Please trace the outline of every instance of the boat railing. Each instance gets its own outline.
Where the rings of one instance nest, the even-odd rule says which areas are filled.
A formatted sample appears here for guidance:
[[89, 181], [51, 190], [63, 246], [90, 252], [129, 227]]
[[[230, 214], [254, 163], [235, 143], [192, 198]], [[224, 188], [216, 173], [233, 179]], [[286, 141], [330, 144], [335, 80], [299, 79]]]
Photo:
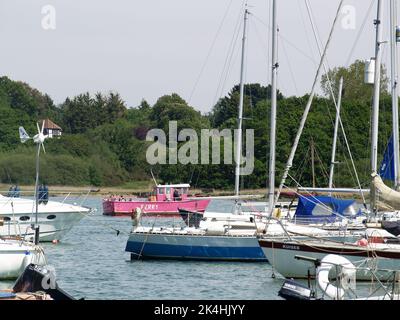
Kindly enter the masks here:
[[[312, 224], [317, 224], [322, 225], [326, 224], [339, 223], [343, 221], [343, 219], [339, 217], [335, 216], [325, 217], [321, 216], [305, 217], [299, 217], [295, 215], [292, 221], [297, 224], [307, 225]], [[347, 219], [351, 221], [351, 216]]]
[[70, 195], [71, 193], [70, 191], [65, 197], [62, 202], [63, 205], [64, 203]]
[[[180, 233], [178, 232], [182, 230], [177, 229], [173, 231], [171, 229], [171, 232], [165, 232], [168, 230], [164, 230], [156, 231], [153, 229], [148, 229], [150, 230], [142, 231], [135, 231], [135, 234], [139, 234], [148, 235], [153, 234], [169, 236], [184, 236], [205, 237], [212, 237], [215, 235], [209, 235], [202, 233]], [[254, 237], [254, 235], [246, 234], [231, 234], [227, 233], [227, 234], [220, 235], [226, 237], [241, 238], [245, 238]]]

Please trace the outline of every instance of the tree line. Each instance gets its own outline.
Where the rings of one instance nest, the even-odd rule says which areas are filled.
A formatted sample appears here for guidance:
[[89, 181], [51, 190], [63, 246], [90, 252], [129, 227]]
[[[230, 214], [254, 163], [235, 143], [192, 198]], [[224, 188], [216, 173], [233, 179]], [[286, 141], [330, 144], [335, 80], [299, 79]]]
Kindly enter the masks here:
[[[32, 135], [36, 132], [35, 122], [48, 117], [64, 129], [61, 139], [46, 139], [46, 153], [41, 158], [41, 176], [44, 183], [52, 185], [72, 185], [115, 186], [134, 181], [150, 181], [152, 172], [160, 182], [189, 182], [198, 188], [232, 189], [234, 184], [234, 165], [222, 164], [190, 165], [149, 165], [146, 160], [146, 151], [151, 142], [145, 140], [148, 130], [158, 127], [168, 133], [168, 123], [172, 120], [178, 121], [178, 129], [191, 128], [200, 133], [200, 129], [236, 129], [239, 99], [239, 86], [235, 86], [213, 106], [210, 112], [203, 115], [176, 93], [161, 96], [153, 106], [144, 100], [135, 108], [129, 108], [118, 93], [96, 94], [83, 93], [56, 105], [48, 94], [42, 93], [25, 83], [12, 80], [4, 76], [0, 78], [0, 182], [14, 184], [32, 184], [35, 178], [34, 147], [32, 142], [20, 144], [17, 127], [22, 126]], [[363, 61], [355, 61], [351, 66], [332, 69], [321, 78], [322, 95], [315, 97], [291, 172], [293, 179], [289, 184], [311, 185], [312, 178], [310, 141], [314, 146], [315, 179], [318, 186], [327, 186], [331, 151], [335, 110], [328, 83], [329, 78], [333, 85], [333, 93], [337, 95], [339, 77], [344, 76], [344, 86], [341, 116], [359, 176], [364, 186], [369, 185], [370, 127], [372, 87], [363, 83]], [[254, 83], [245, 85], [244, 114], [244, 129], [255, 129], [255, 164], [253, 174], [241, 178], [242, 189], [265, 188], [267, 184], [269, 137], [270, 86]], [[280, 91], [278, 95], [276, 162], [277, 168], [277, 184], [284, 169], [308, 96], [286, 96]], [[382, 85], [379, 145], [382, 154], [391, 132], [391, 101], [388, 91], [388, 82], [384, 66], [382, 72]], [[339, 134], [336, 171], [334, 181], [336, 186], [355, 187], [355, 181], [345, 143], [343, 134]]]

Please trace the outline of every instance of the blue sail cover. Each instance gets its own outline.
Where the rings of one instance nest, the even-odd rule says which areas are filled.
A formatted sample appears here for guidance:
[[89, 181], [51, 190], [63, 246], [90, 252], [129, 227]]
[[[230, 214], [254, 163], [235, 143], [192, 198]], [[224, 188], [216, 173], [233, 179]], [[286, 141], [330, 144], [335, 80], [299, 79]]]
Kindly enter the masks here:
[[382, 162], [379, 170], [379, 174], [382, 179], [391, 180], [389, 181], [394, 181], [394, 163], [393, 159], [394, 157], [393, 138], [393, 134], [390, 138], [386, 148]]
[[[350, 210], [346, 210], [355, 203], [355, 199], [346, 200], [338, 199], [333, 197], [327, 196], [305, 196], [299, 195], [298, 205], [295, 214], [295, 218], [306, 218], [313, 221], [319, 220], [330, 221], [336, 220], [338, 218], [338, 214], [342, 216], [349, 216]], [[361, 210], [359, 208], [357, 214], [361, 214]]]

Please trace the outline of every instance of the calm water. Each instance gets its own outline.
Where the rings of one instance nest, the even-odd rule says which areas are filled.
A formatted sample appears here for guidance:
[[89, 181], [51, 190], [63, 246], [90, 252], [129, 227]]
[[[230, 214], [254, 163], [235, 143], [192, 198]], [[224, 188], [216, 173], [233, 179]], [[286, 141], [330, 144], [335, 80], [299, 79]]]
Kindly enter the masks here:
[[[124, 251], [131, 225], [130, 218], [102, 216], [101, 199], [94, 197], [87, 200], [86, 205], [99, 209], [93, 216], [83, 218], [80, 223], [71, 230], [59, 244], [43, 244], [49, 264], [55, 267], [59, 286], [76, 298], [97, 299], [175, 299], [180, 300], [191, 299], [278, 299], [277, 293], [283, 282], [281, 278], [273, 279], [270, 265], [266, 263], [193, 262], [177, 261], [130, 261], [129, 254]], [[224, 201], [214, 201], [210, 209], [219, 208], [227, 209], [231, 208], [231, 203]], [[0, 282], [0, 287], [10, 287], [13, 282]], [[168, 221], [176, 224], [181, 223], [180, 217]], [[153, 223], [154, 218], [148, 218], [147, 223]], [[112, 228], [120, 230], [119, 236]]]

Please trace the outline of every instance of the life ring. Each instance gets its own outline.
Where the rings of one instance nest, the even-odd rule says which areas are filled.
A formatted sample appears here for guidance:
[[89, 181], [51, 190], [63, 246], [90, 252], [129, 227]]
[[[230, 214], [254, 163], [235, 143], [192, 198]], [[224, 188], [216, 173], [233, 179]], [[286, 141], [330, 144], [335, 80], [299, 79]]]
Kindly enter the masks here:
[[343, 280], [342, 281], [342, 288], [339, 288], [330, 283], [329, 278], [329, 273], [332, 268], [336, 266], [342, 266], [340, 275], [342, 279], [344, 278], [346, 281], [355, 277], [356, 269], [354, 265], [347, 259], [342, 256], [330, 254], [321, 259], [321, 265], [317, 269], [317, 274], [318, 284], [321, 290], [325, 292], [326, 295], [333, 299], [337, 300], [341, 300], [345, 294], [345, 290], [343, 287], [347, 287], [348, 283], [343, 284]]

